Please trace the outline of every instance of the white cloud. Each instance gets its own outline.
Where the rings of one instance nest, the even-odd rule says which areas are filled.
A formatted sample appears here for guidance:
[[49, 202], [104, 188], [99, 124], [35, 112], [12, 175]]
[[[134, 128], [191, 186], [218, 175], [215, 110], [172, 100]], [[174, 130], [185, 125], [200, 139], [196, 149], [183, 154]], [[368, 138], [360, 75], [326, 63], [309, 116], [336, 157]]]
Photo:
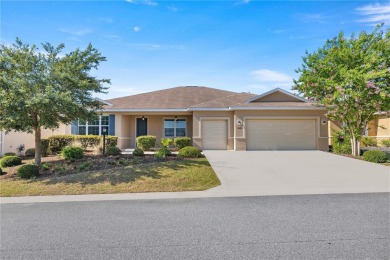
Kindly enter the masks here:
[[293, 78], [290, 76], [284, 73], [272, 70], [266, 69], [259, 69], [261, 70], [252, 71], [250, 74], [256, 82], [249, 87], [262, 90], [269, 90], [277, 87], [287, 89], [285, 90], [290, 90], [292, 85], [293, 85]]
[[382, 3], [370, 4], [360, 7], [359, 6], [356, 10], [365, 18], [359, 20], [359, 22], [372, 24], [375, 25], [382, 22], [386, 23], [390, 23], [390, 2], [386, 3]]
[[176, 12], [180, 10], [174, 5], [171, 5], [167, 7], [168, 9], [169, 10], [173, 12]]
[[133, 29], [134, 32], [138, 32], [142, 29], [138, 26], [134, 26]]
[[120, 38], [119, 35], [113, 34], [106, 34], [108, 35], [103, 35], [104, 38], [109, 39], [119, 39]]
[[314, 22], [323, 24], [327, 22], [328, 19], [329, 21], [330, 16], [326, 16], [320, 13], [306, 13], [302, 14], [297, 14], [299, 18], [302, 22], [308, 23], [312, 23]]
[[126, 2], [134, 4], [140, 4], [152, 6], [157, 6], [158, 4], [158, 3], [151, 0], [125, 0]]
[[88, 34], [92, 32], [90, 29], [73, 30], [67, 29], [60, 29], [61, 32], [66, 33], [71, 35], [75, 35], [80, 36]]

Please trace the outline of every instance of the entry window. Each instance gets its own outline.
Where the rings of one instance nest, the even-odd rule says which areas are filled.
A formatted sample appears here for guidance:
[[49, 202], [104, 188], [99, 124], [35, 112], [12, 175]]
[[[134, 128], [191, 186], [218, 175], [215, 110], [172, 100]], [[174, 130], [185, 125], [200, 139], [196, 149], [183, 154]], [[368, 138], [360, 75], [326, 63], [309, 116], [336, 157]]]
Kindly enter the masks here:
[[79, 120], [79, 132], [78, 130], [79, 135], [100, 135], [103, 133], [103, 129], [108, 129], [106, 130], [108, 133], [109, 123], [109, 116], [100, 116], [98, 117], [97, 117], [93, 120], [89, 122], [85, 121]]
[[164, 122], [164, 136], [167, 137], [182, 137], [186, 136], [186, 119], [165, 119]]

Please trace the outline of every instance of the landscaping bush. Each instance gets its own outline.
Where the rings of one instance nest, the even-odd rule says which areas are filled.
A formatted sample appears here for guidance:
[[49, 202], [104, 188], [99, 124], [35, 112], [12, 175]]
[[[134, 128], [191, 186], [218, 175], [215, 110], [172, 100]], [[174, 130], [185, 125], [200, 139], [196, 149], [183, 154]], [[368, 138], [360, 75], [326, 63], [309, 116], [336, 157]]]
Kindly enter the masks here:
[[178, 156], [184, 158], [196, 158], [201, 156], [201, 151], [195, 147], [189, 146], [187, 146], [179, 150]]
[[385, 139], [381, 141], [382, 146], [386, 147], [390, 147], [390, 139]]
[[121, 149], [117, 148], [119, 147], [109, 146], [111, 147], [107, 147], [105, 153], [107, 155], [112, 156], [116, 156], [121, 154]]
[[361, 142], [363, 147], [373, 147], [377, 146], [377, 140], [375, 138], [371, 137], [364, 136], [363, 138], [362, 136]]
[[10, 167], [18, 165], [20, 165], [22, 162], [21, 158], [17, 156], [6, 156], [1, 159], [0, 160], [0, 167], [6, 168], [4, 167]]
[[333, 133], [332, 144], [332, 149], [333, 153], [340, 154], [351, 154], [352, 150], [349, 136], [347, 135], [342, 131], [338, 131]]
[[83, 158], [83, 149], [80, 147], [75, 147], [70, 146], [63, 148], [61, 152], [62, 156], [67, 160], [74, 160]]
[[378, 150], [370, 150], [363, 153], [363, 159], [370, 162], [379, 163], [385, 163], [387, 160], [387, 156], [385, 152]]
[[181, 149], [187, 146], [191, 146], [191, 138], [187, 137], [178, 137], [174, 139], [174, 145], [179, 149]]
[[166, 156], [170, 156], [172, 154], [170, 150], [169, 149], [164, 147], [164, 148], [159, 149], [155, 154], [155, 157], [160, 158], [165, 158]]
[[62, 149], [68, 146], [71, 146], [73, 143], [75, 139], [73, 135], [53, 135], [55, 136], [51, 136], [47, 139], [51, 140], [49, 142], [49, 147], [51, 151], [52, 152], [56, 153], [57, 152], [62, 151]]
[[136, 138], [137, 147], [141, 148], [141, 149], [146, 151], [155, 146], [156, 142], [156, 136], [148, 135], [144, 136], [140, 136]]
[[[106, 147], [115, 146], [117, 146], [118, 138], [117, 136], [106, 136], [105, 141], [106, 143]], [[101, 139], [103, 139], [102, 136]]]
[[25, 156], [32, 157], [36, 156], [35, 155], [35, 148], [28, 148], [30, 149], [26, 149], [25, 154]]
[[139, 148], [135, 148], [133, 152], [132, 153], [133, 156], [144, 156], [144, 151], [143, 150]]
[[24, 179], [28, 179], [34, 177], [38, 177], [39, 175], [39, 167], [35, 165], [29, 164], [31, 165], [24, 165], [19, 168], [18, 168], [17, 172], [17, 176]]
[[95, 135], [79, 135], [74, 138], [80, 143], [80, 144], [83, 149], [85, 149], [88, 147], [96, 147], [100, 144], [101, 140], [101, 136]]
[[41, 154], [43, 157], [47, 156], [49, 152], [50, 140], [48, 139], [41, 139]]
[[161, 143], [162, 147], [167, 148], [171, 145], [172, 145], [173, 142], [171, 138], [161, 138]]
[[17, 156], [16, 153], [10, 152], [6, 152], [8, 153], [4, 153], [4, 156]]

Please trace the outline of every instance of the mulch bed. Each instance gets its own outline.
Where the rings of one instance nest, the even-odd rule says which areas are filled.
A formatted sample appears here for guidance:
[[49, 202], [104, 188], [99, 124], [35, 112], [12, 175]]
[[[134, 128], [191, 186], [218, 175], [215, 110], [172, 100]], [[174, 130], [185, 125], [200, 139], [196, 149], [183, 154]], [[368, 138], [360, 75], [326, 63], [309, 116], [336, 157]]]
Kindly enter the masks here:
[[[109, 156], [97, 155], [92, 152], [86, 152], [83, 159], [76, 160], [74, 161], [64, 160], [61, 155], [52, 155], [42, 158], [41, 170], [40, 171], [41, 178], [48, 177], [55, 175], [63, 175], [74, 174], [82, 172], [115, 168], [120, 167], [137, 164], [154, 163], [170, 161], [186, 160], [173, 155], [162, 159], [158, 159], [151, 155], [139, 156], [127, 155]], [[15, 178], [17, 170], [21, 165], [18, 166], [10, 167], [3, 169], [7, 173], [0, 176], [0, 180], [11, 178]], [[22, 157], [23, 164], [30, 164], [34, 162], [34, 158]]]

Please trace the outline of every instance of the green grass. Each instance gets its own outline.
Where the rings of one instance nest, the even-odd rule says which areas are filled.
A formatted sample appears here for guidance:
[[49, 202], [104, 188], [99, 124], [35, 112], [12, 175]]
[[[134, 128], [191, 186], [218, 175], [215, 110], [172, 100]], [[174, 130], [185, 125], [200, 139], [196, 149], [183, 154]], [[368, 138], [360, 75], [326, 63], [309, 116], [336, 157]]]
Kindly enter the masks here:
[[184, 191], [194, 191], [205, 190], [220, 185], [220, 182], [206, 158], [188, 160], [160, 162], [152, 163], [146, 163], [98, 171], [91, 171], [65, 175], [54, 175], [35, 179], [25, 180], [14, 178], [4, 179], [0, 181], [0, 196], [4, 197], [13, 196], [59, 195], [82, 194], [98, 194], [140, 192], [161, 192]]

